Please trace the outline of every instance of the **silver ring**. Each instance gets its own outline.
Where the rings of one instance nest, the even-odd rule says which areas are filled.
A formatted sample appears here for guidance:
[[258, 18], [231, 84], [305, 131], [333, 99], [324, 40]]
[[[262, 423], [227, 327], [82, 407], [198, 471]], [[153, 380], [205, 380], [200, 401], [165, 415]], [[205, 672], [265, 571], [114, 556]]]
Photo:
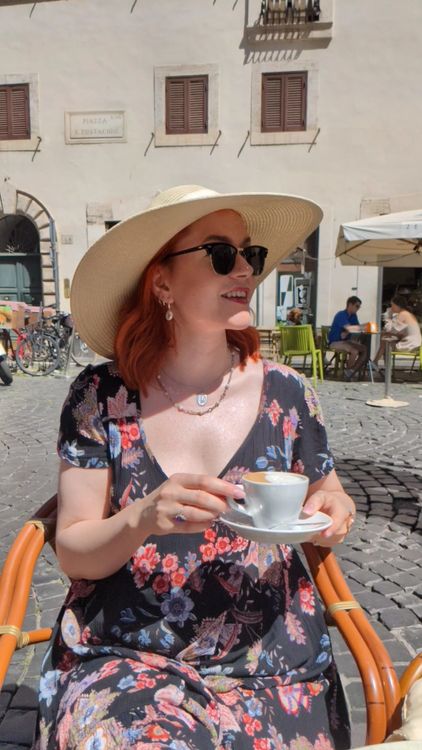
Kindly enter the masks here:
[[186, 521], [187, 520], [186, 517], [183, 513], [179, 513], [174, 516], [174, 521], [177, 523], [182, 523]]

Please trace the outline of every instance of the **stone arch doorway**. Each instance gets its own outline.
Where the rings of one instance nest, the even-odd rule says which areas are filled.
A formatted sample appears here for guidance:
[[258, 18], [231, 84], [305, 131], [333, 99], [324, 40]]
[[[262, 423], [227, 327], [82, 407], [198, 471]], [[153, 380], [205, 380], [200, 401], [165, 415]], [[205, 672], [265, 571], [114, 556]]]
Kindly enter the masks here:
[[45, 206], [35, 197], [14, 187], [6, 181], [0, 188], [0, 299], [5, 299], [23, 301], [31, 305], [59, 305], [56, 253], [56, 239], [54, 221]]

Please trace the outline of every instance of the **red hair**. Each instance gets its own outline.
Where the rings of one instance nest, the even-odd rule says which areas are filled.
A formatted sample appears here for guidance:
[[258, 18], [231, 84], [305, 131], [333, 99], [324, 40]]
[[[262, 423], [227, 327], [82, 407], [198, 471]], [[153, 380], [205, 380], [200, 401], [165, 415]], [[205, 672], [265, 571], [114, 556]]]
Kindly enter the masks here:
[[[161, 368], [168, 348], [175, 346], [174, 323], [166, 320], [164, 310], [152, 289], [154, 276], [164, 258], [168, 256], [176, 238], [172, 238], [153, 258], [142, 273], [136, 288], [130, 297], [122, 306], [119, 315], [117, 332], [114, 343], [116, 361], [119, 371], [128, 387], [132, 389], [140, 389], [144, 395], [148, 395], [147, 386], [155, 379]], [[228, 346], [238, 349], [242, 368], [246, 365], [248, 357], [258, 360], [259, 356], [260, 341], [258, 332], [252, 326], [240, 331], [226, 330]]]

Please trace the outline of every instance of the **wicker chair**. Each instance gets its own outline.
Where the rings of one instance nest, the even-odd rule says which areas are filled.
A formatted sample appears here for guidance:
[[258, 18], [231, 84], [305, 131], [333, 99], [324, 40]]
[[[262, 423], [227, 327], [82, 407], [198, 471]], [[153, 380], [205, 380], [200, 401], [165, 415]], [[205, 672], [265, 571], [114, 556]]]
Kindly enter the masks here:
[[[402, 700], [415, 681], [422, 677], [422, 653], [414, 658], [399, 681], [386, 649], [370, 624], [364, 612], [349, 590], [332, 550], [303, 543], [303, 550], [315, 583], [326, 609], [328, 622], [337, 626], [356, 662], [361, 676], [367, 710], [367, 730], [366, 741], [368, 745], [382, 742], [390, 732], [400, 726], [400, 711]], [[38, 557], [45, 542], [49, 542], [54, 548], [54, 539], [56, 516], [56, 496], [53, 497], [41, 507], [19, 532], [13, 543], [5, 562], [0, 580], [0, 689], [3, 684], [11, 660], [15, 650], [31, 644], [47, 641], [51, 638], [51, 627], [27, 632], [21, 630], [28, 601], [32, 578]]]

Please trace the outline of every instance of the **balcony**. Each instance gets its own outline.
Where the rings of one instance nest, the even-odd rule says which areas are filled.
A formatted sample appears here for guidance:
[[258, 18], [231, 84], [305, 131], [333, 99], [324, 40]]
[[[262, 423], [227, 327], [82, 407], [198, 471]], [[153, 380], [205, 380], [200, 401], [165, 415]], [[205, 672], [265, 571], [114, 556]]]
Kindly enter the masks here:
[[321, 11], [319, 0], [262, 0], [259, 22], [263, 25], [283, 25], [306, 24], [320, 21]]
[[247, 7], [247, 14], [246, 35], [249, 42], [273, 42], [277, 40], [291, 42], [300, 40], [305, 41], [327, 43], [332, 37], [333, 15], [333, 0], [248, 0]]

